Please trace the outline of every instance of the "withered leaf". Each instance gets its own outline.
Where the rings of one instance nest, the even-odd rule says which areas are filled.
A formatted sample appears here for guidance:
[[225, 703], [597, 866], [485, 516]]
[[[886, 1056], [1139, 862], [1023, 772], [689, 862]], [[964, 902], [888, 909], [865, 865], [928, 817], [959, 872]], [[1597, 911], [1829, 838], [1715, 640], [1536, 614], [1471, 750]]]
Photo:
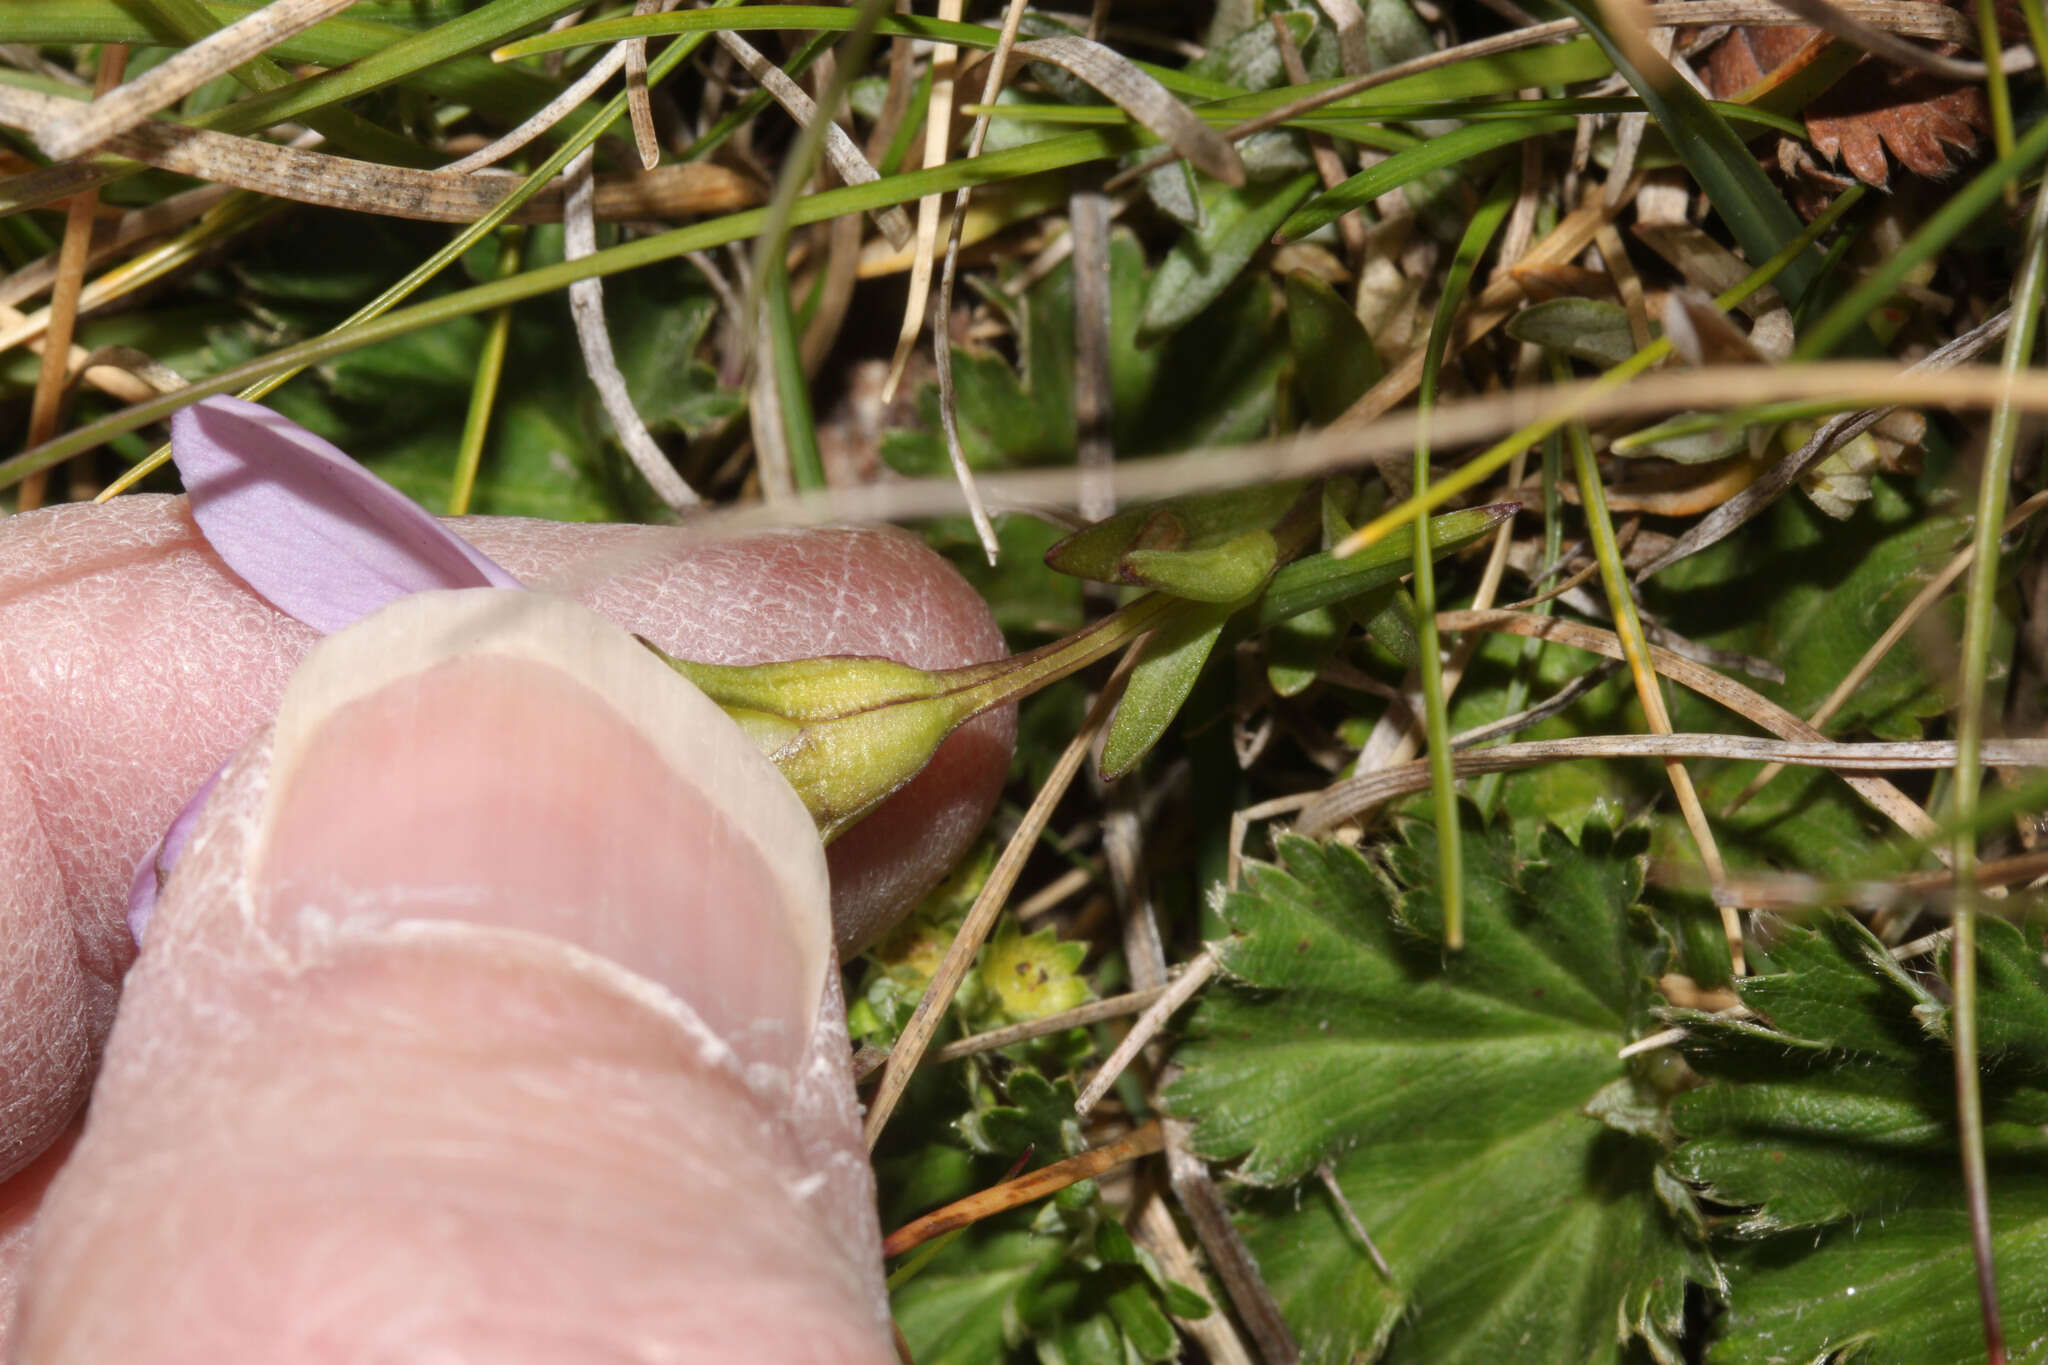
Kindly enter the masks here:
[[[1804, 111], [1812, 148], [1828, 161], [1842, 164], [1859, 179], [1877, 188], [1888, 187], [1889, 156], [1920, 176], [1938, 178], [1948, 174], [1973, 152], [1989, 127], [1987, 106], [1981, 88], [1947, 82], [1924, 72], [1907, 70], [1866, 57]], [[1787, 66], [1809, 62], [1830, 39], [1815, 27], [1737, 27], [1710, 55], [1705, 80], [1716, 98], [1731, 98], [1744, 89], [1780, 74]], [[1839, 187], [1820, 166], [1809, 166], [1806, 177], [1828, 191]], [[1778, 160], [1796, 180], [1805, 158], [1782, 154]], [[1956, 48], [1944, 44], [1931, 50], [1952, 55]]]

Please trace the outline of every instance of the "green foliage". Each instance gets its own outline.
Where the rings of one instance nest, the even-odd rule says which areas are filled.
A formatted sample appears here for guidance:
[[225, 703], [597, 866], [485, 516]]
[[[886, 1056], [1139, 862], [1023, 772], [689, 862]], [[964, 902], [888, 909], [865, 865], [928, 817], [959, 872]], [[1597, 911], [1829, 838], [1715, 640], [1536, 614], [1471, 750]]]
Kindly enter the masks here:
[[[1729, 1211], [1720, 1221], [1739, 1247], [1728, 1259], [1730, 1306], [1708, 1355], [1716, 1363], [1818, 1360], [1834, 1351], [1885, 1364], [1969, 1359], [1983, 1349], [1957, 1152], [1946, 1006], [1918, 973], [1894, 962], [1885, 947], [1847, 916], [1831, 913], [1809, 925], [1779, 924], [1764, 972], [1741, 983], [1742, 1000], [1760, 1017], [1747, 1021], [1679, 1012], [1689, 1034], [1684, 1056], [1706, 1082], [1673, 1102], [1672, 1121], [1685, 1140], [1672, 1157], [1675, 1171]], [[1995, 919], [1982, 925], [1980, 1005], [1985, 1047], [1984, 1112], [1996, 1252], [2007, 1336], [2021, 1359], [2048, 1337], [2048, 994], [2043, 924], [2038, 917], [2021, 926]]]
[[[1222, 909], [1233, 935], [1220, 946], [1230, 985], [1207, 996], [1179, 1057], [1187, 1071], [1169, 1095], [1206, 1157], [1236, 1161], [1239, 1179], [1280, 1192], [1248, 1200], [1243, 1229], [1310, 1360], [1622, 1359], [1637, 1340], [1662, 1359], [1675, 1359], [1686, 1283], [1716, 1284], [1715, 1264], [1686, 1234], [1691, 1202], [1658, 1172], [1660, 1094], [1647, 1069], [1616, 1060], [1617, 1047], [1653, 1026], [1651, 981], [1666, 950], [1638, 906], [1644, 833], [1587, 826], [1578, 846], [1550, 830], [1535, 861], [1519, 860], [1506, 840], [1472, 831], [1465, 843], [1468, 947], [1443, 952], [1432, 830], [1410, 824], [1380, 870], [1349, 849], [1284, 839], [1278, 866], [1255, 867]], [[1393, 1280], [1382, 1279], [1322, 1190], [1292, 1189], [1324, 1163], [1392, 1266]]]
[[1635, 350], [1627, 315], [1620, 305], [1604, 300], [1577, 298], [1560, 298], [1530, 305], [1514, 315], [1505, 328], [1515, 339], [1530, 342], [1600, 367], [1608, 369], [1626, 360]]
[[1139, 334], [1141, 341], [1155, 341], [1181, 329], [1224, 294], [1257, 251], [1266, 246], [1278, 227], [1317, 184], [1314, 172], [1304, 172], [1281, 179], [1256, 181], [1237, 190], [1212, 182], [1202, 185], [1203, 225], [1186, 232], [1151, 278], [1147, 288]]
[[1237, 604], [1226, 603], [1192, 606], [1151, 636], [1138, 663], [1134, 667], [1105, 739], [1100, 766], [1103, 777], [1112, 780], [1129, 771], [1153, 747], [1187, 699]]
[[[1198, 1290], [1166, 1280], [1156, 1263], [1131, 1241], [1091, 1181], [1080, 1182], [1035, 1205], [969, 1227], [902, 1278], [891, 1297], [896, 1319], [919, 1362], [1100, 1361], [1115, 1364], [1176, 1359], [1179, 1343], [1166, 1313], [1196, 1318], [1210, 1310]], [[1087, 1147], [1075, 1110], [1075, 1069], [1094, 1053], [1088, 1033], [1072, 1030], [919, 1074], [905, 1103], [909, 1114], [890, 1132], [915, 1136], [886, 1142], [878, 1157], [884, 1220], [892, 1225], [998, 1181], [1018, 1162], [1041, 1167]], [[994, 846], [986, 844], [871, 953], [849, 1013], [850, 1030], [863, 1042], [887, 1046], [910, 1013], [993, 863]], [[1069, 1008], [1089, 997], [1089, 984], [1079, 971], [1087, 944], [1061, 941], [1050, 929], [1027, 933], [1005, 920], [983, 949], [950, 1010], [954, 1030], [980, 1031]]]
[[1321, 426], [1332, 422], [1381, 377], [1384, 368], [1370, 338], [1355, 312], [1329, 285], [1304, 274], [1290, 274], [1284, 282], [1290, 349], [1304, 418]]
[[[1873, 497], [1850, 523], [1834, 523], [1799, 498], [1784, 497], [1742, 533], [1653, 579], [1645, 602], [1674, 628], [1707, 643], [1760, 656], [1785, 670], [1785, 681], [1744, 680], [1801, 717], [1812, 712], [1955, 548], [1962, 528], [1898, 482], [1880, 478], [1873, 483]], [[1782, 774], [1735, 814], [1717, 823], [1727, 857], [1738, 863], [1773, 862], [1834, 876], [1865, 876], [1897, 862], [1878, 817], [1836, 777], [1818, 769], [1793, 769]], [[1925, 719], [1943, 712], [1947, 702], [1920, 642], [1902, 640], [1826, 728], [1832, 737], [1921, 738]], [[1730, 802], [1757, 772], [1757, 764], [1693, 764], [1703, 799], [1711, 811]], [[1673, 723], [1680, 731], [1725, 727], [1726, 711], [1682, 689], [1669, 689]]]
[[1046, 564], [1060, 572], [1105, 583], [1151, 587], [1200, 601], [1227, 602], [1242, 598], [1262, 584], [1277, 564], [1278, 550], [1274, 533], [1302, 504], [1306, 483], [1292, 481], [1174, 499], [1122, 512], [1066, 537], [1046, 552]]
[[[1111, 236], [1110, 376], [1117, 452], [1133, 455], [1256, 438], [1266, 432], [1286, 355], [1271, 304], [1272, 288], [1258, 275], [1241, 275], [1215, 302], [1157, 344], [1139, 345], [1138, 327], [1147, 285], [1144, 251], [1133, 236], [1121, 230]], [[1015, 324], [1015, 360], [978, 347], [954, 347], [955, 378], [962, 445], [972, 468], [997, 469], [1072, 462], [1078, 440], [1072, 393], [1074, 359], [1071, 263], [1062, 263], [1013, 302], [1001, 302]], [[890, 431], [883, 437], [882, 456], [895, 470], [913, 476], [943, 475], [949, 468], [940, 431], [937, 388], [929, 385], [919, 396], [922, 429]]]
[[[551, 301], [523, 306], [514, 317], [506, 364], [470, 510], [477, 513], [582, 521], [650, 519], [658, 507], [617, 446], [580, 363], [562, 363], [578, 352], [565, 305]], [[456, 451], [487, 320], [470, 316], [347, 353], [271, 396], [273, 407], [331, 440], [432, 511], [447, 507]], [[743, 407], [698, 357], [715, 305], [691, 271], [657, 268], [606, 294], [614, 348], [639, 412], [655, 434], [705, 435]], [[325, 227], [268, 243], [234, 264], [241, 301], [265, 332], [292, 335], [324, 331], [416, 260], [425, 234], [411, 228], [363, 227], [319, 220]], [[259, 336], [248, 324], [214, 333], [215, 369], [254, 354]], [[559, 231], [531, 232], [528, 256], [559, 254]], [[492, 274], [494, 252], [483, 252], [469, 265], [480, 278]]]

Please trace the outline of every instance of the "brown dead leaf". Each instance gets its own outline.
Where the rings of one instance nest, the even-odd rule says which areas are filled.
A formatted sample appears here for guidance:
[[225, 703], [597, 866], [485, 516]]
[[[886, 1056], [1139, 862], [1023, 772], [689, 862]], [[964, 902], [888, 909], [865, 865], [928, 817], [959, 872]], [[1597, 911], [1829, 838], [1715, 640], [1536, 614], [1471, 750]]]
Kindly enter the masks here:
[[[1935, 179], [1947, 175], [1973, 153], [1990, 123], [1982, 89], [1945, 82], [1924, 72], [1904, 70], [1866, 57], [1804, 111], [1812, 149], [1874, 187], [1887, 188], [1891, 157], [1916, 174]], [[1710, 54], [1706, 80], [1716, 98], [1730, 98], [1755, 85], [1778, 78], [1785, 68], [1809, 62], [1830, 40], [1818, 30], [1809, 27], [1739, 27]], [[1801, 200], [1826, 198], [1841, 187], [1840, 181], [1806, 156], [1802, 147], [1780, 147], [1779, 165], [1795, 183]], [[1932, 49], [1949, 56], [1957, 51], [1951, 44]]]

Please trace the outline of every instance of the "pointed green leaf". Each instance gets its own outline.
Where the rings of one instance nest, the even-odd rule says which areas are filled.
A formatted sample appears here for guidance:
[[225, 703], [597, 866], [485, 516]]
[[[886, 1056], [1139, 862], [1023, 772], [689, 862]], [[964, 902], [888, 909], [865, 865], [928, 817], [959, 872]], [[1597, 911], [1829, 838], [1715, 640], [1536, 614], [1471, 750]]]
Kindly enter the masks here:
[[1608, 369], [1628, 359], [1636, 351], [1626, 311], [1618, 305], [1601, 299], [1561, 298], [1534, 304], [1511, 317], [1505, 328], [1514, 339], [1535, 344]]
[[[1339, 561], [1326, 552], [1304, 557], [1277, 571], [1251, 617], [1251, 629], [1264, 630], [1299, 613], [1345, 600], [1398, 581], [1408, 573], [1412, 562], [1412, 529], [1403, 527], [1362, 552]], [[1495, 504], [1431, 517], [1428, 532], [1433, 549], [1439, 557], [1476, 540], [1517, 510], [1517, 504]]]
[[1138, 664], [1134, 667], [1106, 738], [1099, 771], [1110, 781], [1130, 770], [1156, 743], [1188, 697], [1225, 624], [1236, 607], [1236, 603], [1200, 603], [1182, 609], [1153, 633]]
[[1293, 697], [1306, 690], [1315, 680], [1343, 639], [1345, 625], [1331, 608], [1318, 608], [1282, 623], [1267, 633], [1266, 644], [1268, 682], [1277, 696]]
[[1208, 602], [1235, 602], [1255, 591], [1276, 568], [1279, 548], [1270, 530], [1251, 530], [1212, 547], [1185, 550], [1135, 549], [1125, 554], [1119, 562], [1120, 576], [1128, 583], [1154, 588], [1179, 597]]
[[1185, 233], [1155, 273], [1148, 288], [1140, 330], [1141, 340], [1160, 339], [1186, 324], [1222, 296], [1259, 250], [1267, 246], [1279, 225], [1314, 188], [1318, 180], [1312, 171], [1286, 178], [1253, 183], [1234, 190], [1212, 181], [1203, 187], [1204, 227]]
[[1046, 552], [1046, 563], [1057, 571], [1093, 581], [1123, 584], [1138, 581], [1126, 576], [1125, 561], [1132, 551], [1190, 551], [1217, 548], [1251, 531], [1273, 529], [1295, 508], [1308, 484], [1293, 480], [1210, 494], [1199, 494], [1130, 509], [1069, 535]]
[[1327, 425], [1338, 417], [1383, 375], [1383, 366], [1367, 332], [1350, 306], [1330, 286], [1306, 274], [1289, 274], [1285, 281], [1287, 321], [1298, 389], [1304, 414], [1317, 425]]

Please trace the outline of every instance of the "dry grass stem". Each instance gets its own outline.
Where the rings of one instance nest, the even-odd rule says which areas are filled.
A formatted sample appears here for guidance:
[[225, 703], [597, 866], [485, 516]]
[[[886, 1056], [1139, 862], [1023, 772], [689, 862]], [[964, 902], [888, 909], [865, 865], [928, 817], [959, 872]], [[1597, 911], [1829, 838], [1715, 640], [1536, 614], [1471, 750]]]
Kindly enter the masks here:
[[1317, 1165], [1316, 1175], [1337, 1209], [1348, 1230], [1359, 1241], [1383, 1279], [1390, 1284], [1394, 1282], [1393, 1270], [1350, 1203], [1335, 1176], [1332, 1162], [1325, 1161]]
[[[1890, 879], [1833, 879], [1792, 872], [1750, 872], [1730, 874], [1722, 892], [1740, 896], [1752, 907], [1790, 913], [1836, 904], [1868, 911], [1886, 911], [1907, 908], [1952, 908], [1956, 878], [1950, 869], [1904, 874]], [[2014, 886], [2048, 875], [2048, 849], [1980, 863], [1977, 885], [1983, 889]], [[1688, 869], [1653, 866], [1650, 879], [1657, 884], [1698, 890], [1698, 879]], [[1910, 956], [1909, 945], [1892, 950], [1896, 958]], [[1938, 939], [1946, 930], [1926, 938]]]
[[[1825, 736], [1788, 711], [1740, 683], [1662, 648], [1650, 647], [1650, 661], [1661, 675], [1704, 695], [1787, 741], [1826, 744]], [[1446, 631], [1469, 630], [1499, 631], [1553, 641], [1617, 660], [1626, 658], [1614, 633], [1557, 618], [1498, 611], [1439, 612], [1439, 626]], [[1916, 840], [1931, 841], [1938, 828], [1922, 809], [1891, 784], [1863, 773], [1845, 772], [1842, 777], [1858, 794]]]
[[[384, 165], [165, 123], [147, 122], [111, 139], [109, 150], [155, 168], [300, 203], [423, 221], [470, 223], [481, 217], [522, 182], [518, 176], [453, 174]], [[713, 163], [698, 162], [665, 167], [622, 182], [600, 186], [595, 206], [600, 217], [656, 218], [736, 211], [759, 201], [759, 189], [743, 176]], [[0, 124], [34, 130], [71, 101], [29, 90], [0, 85]], [[560, 196], [543, 193], [512, 217], [515, 222], [553, 221], [561, 214]], [[0, 212], [23, 205], [0, 204]]]
[[[1774, 0], [1801, 20], [1885, 60], [1926, 72], [1946, 80], [1972, 83], [1983, 82], [1992, 72], [1983, 61], [1944, 56], [1906, 42], [1897, 32], [1864, 20], [1836, 0]], [[2000, 55], [2003, 72], [2013, 74], [2033, 69], [2037, 62], [2031, 50], [2021, 47]], [[1975, 46], [1975, 32], [1960, 41]]]
[[[1974, 546], [1966, 544], [1914, 597], [1877, 640], [1873, 642], [1807, 720], [1816, 729], [1822, 728], [1869, 678], [1889, 652], [1967, 569], [1974, 559]], [[2008, 515], [2001, 528], [2001, 537], [2009, 535], [2048, 504], [2048, 492], [2040, 492], [2025, 500]], [[1783, 769], [1775, 764], [1765, 767], [1725, 809], [1730, 814], [1741, 807]]]
[[[919, 199], [913, 256], [904, 317], [881, 396], [885, 403], [892, 399], [924, 323], [938, 240], [943, 230], [950, 238], [950, 218], [941, 222], [944, 194], [932, 194]], [[936, 44], [932, 54], [933, 79], [927, 107], [923, 167], [932, 170], [946, 163], [950, 148], [959, 48], [951, 44]], [[965, 0], [939, 0], [938, 17], [950, 23], [960, 21]], [[943, 318], [938, 325], [942, 336], [947, 324]]]
[[[1205, 1287], [1205, 1279], [1163, 1198], [1155, 1197], [1145, 1199], [1135, 1227], [1131, 1228], [1134, 1238], [1155, 1256], [1169, 1279], [1201, 1292]], [[1177, 1327], [1200, 1346], [1211, 1365], [1256, 1365], [1227, 1314], [1212, 1311], [1199, 1319], [1173, 1318]]]
[[999, 857], [893, 1048], [877, 1093], [868, 1110], [864, 1135], [867, 1146], [872, 1150], [928, 1046], [949, 1003], [965, 976], [1052, 814], [1111, 714], [1138, 654], [1136, 646], [1128, 649], [1095, 701], [1085, 722], [1071, 739]]
[[[1844, 774], [1900, 770], [1953, 768], [1957, 750], [1952, 740], [1852, 743], [1769, 739], [1708, 733], [1661, 733], [1515, 742], [1457, 756], [1454, 765], [1458, 778], [1518, 770], [1547, 763], [1599, 758], [1711, 759], [1758, 761], [1827, 768]], [[1304, 809], [1297, 826], [1302, 833], [1319, 836], [1401, 796], [1429, 788], [1428, 764], [1418, 760], [1349, 777], [1325, 789]], [[2048, 739], [1986, 740], [1986, 761], [2028, 767], [2048, 767]], [[1717, 887], [1726, 874], [1711, 879]]]
[[[622, 447], [648, 485], [669, 508], [679, 511], [696, 506], [701, 500], [679, 474], [638, 415], [613, 351], [603, 307], [602, 281], [592, 277], [569, 285], [570, 308], [585, 365]], [[573, 261], [596, 251], [593, 181], [593, 151], [588, 148], [571, 161], [565, 171], [567, 211], [564, 220], [564, 256]]]
[[54, 160], [65, 160], [110, 141], [216, 77], [226, 73], [352, 4], [354, 0], [275, 0], [187, 46], [135, 80], [97, 95], [92, 102], [67, 117], [52, 117], [32, 131], [38, 147]]
[[[828, 112], [821, 113], [814, 101], [785, 73], [737, 33], [719, 29], [716, 38], [775, 101], [803, 128], [816, 124], [823, 129], [823, 156], [846, 185], [870, 184], [879, 179], [879, 174], [850, 136]], [[900, 207], [890, 206], [873, 211], [874, 222], [891, 244], [900, 249], [912, 243], [913, 230], [909, 219]]]
[[[96, 265], [120, 251], [167, 232], [174, 231], [206, 213], [235, 190], [227, 186], [204, 185], [125, 213], [109, 229], [97, 224], [87, 261], [88, 266]], [[60, 253], [53, 252], [13, 271], [0, 280], [0, 306], [15, 306], [51, 288], [58, 274]]]
[[884, 1258], [897, 1256], [947, 1231], [966, 1226], [1043, 1197], [1073, 1184], [1162, 1150], [1163, 1140], [1159, 1120], [1153, 1120], [1106, 1144], [958, 1200], [897, 1229], [883, 1240]]
[[[50, 303], [46, 312], [45, 336], [31, 408], [28, 445], [40, 444], [55, 435], [69, 384], [68, 380], [79, 301], [92, 243], [93, 227], [99, 201], [97, 192], [88, 190], [69, 201]], [[127, 61], [128, 48], [112, 44], [101, 50], [96, 90], [103, 92], [119, 83]], [[17, 496], [16, 511], [31, 511], [42, 504], [48, 471], [39, 471], [21, 482]]]
[[[1794, 453], [1783, 458], [1681, 535], [1664, 553], [1636, 573], [1636, 582], [1644, 582], [1665, 568], [1720, 541], [1770, 505], [1814, 465], [1897, 410], [1899, 405], [1891, 404], [1856, 413], [1845, 413], [1826, 422]], [[1925, 357], [1904, 373], [1913, 375], [1935, 373], [1965, 364], [2003, 336], [2009, 324], [2010, 309], [2003, 310]]]
[[[955, 194], [951, 216], [946, 224], [946, 245], [939, 276], [937, 306], [938, 321], [934, 344], [942, 431], [949, 459], [975, 529], [990, 564], [996, 564], [1001, 546], [968, 462], [959, 432], [950, 329], [950, 321], [963, 224], [971, 197], [971, 187], [964, 186]], [[980, 102], [990, 109], [996, 104], [1027, 5], [1025, 0], [1010, 0]], [[990, 123], [990, 115], [983, 111], [974, 122], [965, 157], [971, 160], [981, 155]]]
[[1188, 1002], [1216, 971], [1217, 963], [1213, 949], [1205, 949], [1168, 985], [1160, 989], [1157, 997], [1145, 1010], [1077, 1098], [1075, 1110], [1080, 1117], [1087, 1117], [1144, 1047], [1154, 1039], [1173, 1013]]
[[[948, 1044], [930, 1053], [929, 1061], [934, 1064], [963, 1059], [1058, 1032], [1142, 1012], [1166, 990], [1165, 986], [1108, 997], [1053, 1014], [977, 1034]], [[865, 1049], [855, 1060], [855, 1079], [862, 1082], [885, 1063], [890, 1053], [876, 1049]]]
[[495, 164], [527, 145], [558, 123], [571, 112], [585, 104], [624, 64], [626, 43], [615, 46], [549, 102], [514, 128], [475, 151], [439, 168], [441, 174], [467, 174]]

